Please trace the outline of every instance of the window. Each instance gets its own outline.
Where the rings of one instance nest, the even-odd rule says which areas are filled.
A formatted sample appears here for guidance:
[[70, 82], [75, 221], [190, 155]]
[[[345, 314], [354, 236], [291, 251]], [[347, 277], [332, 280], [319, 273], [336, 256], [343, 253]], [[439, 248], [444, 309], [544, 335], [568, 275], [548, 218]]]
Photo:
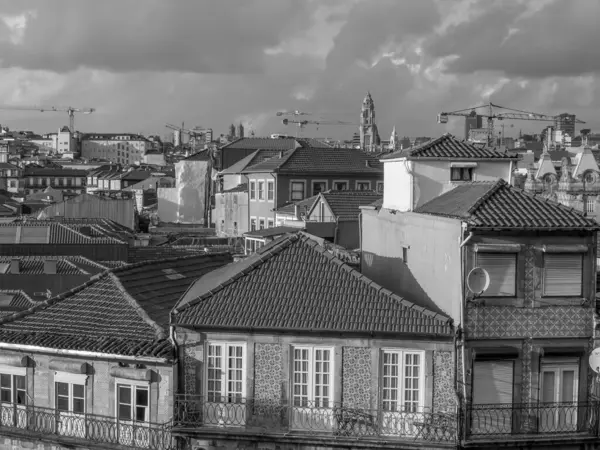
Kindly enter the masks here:
[[504, 406], [513, 404], [513, 378], [514, 360], [494, 360], [492, 361], [475, 361], [473, 365], [472, 399], [473, 405], [501, 405], [496, 409], [485, 409], [473, 409], [471, 428], [473, 433], [488, 433], [511, 434], [513, 410]]
[[121, 421], [146, 422], [149, 420], [149, 390], [148, 386], [117, 384], [117, 418]]
[[317, 195], [321, 192], [323, 192], [327, 190], [327, 182], [325, 181], [314, 181], [312, 184], [312, 196]]
[[250, 231], [256, 231], [257, 223], [256, 218], [251, 218], [250, 221]]
[[555, 408], [551, 408], [540, 413], [540, 424], [541, 430], [547, 431], [564, 430], [571, 430], [575, 431], [577, 426], [577, 408], [575, 405], [578, 399], [578, 378], [579, 360], [576, 358], [565, 358], [564, 360], [551, 358], [542, 359], [540, 379], [540, 402], [547, 404], [563, 404], [574, 405], [571, 407]]
[[11, 403], [25, 405], [26, 403], [26, 382], [25, 375], [10, 374], [6, 373], [0, 373], [0, 401], [3, 403]]
[[594, 197], [588, 197], [586, 200], [586, 207], [585, 212], [588, 213], [593, 213], [595, 212], [595, 208], [596, 198]]
[[274, 220], [272, 219], [267, 219], [267, 228], [273, 228], [274, 226]]
[[242, 343], [209, 343], [207, 351], [207, 401], [213, 403], [241, 403], [245, 395], [245, 345]]
[[250, 200], [256, 200], [256, 182], [254, 181], [250, 181], [249, 184]]
[[408, 247], [402, 247], [402, 259], [405, 264], [409, 263], [408, 262]]
[[16, 182], [15, 180], [11, 180], [10, 183], [10, 187], [13, 188], [17, 187]]
[[272, 180], [268, 180], [267, 183], [267, 200], [269, 201], [273, 201], [274, 199], [274, 181]]
[[371, 185], [370, 181], [356, 181], [356, 189], [359, 190], [369, 190], [371, 189]]
[[376, 184], [376, 191], [379, 193], [383, 193], [384, 188], [384, 184], [383, 181], [377, 181]]
[[469, 167], [451, 167], [451, 181], [471, 181], [472, 179], [473, 168]]
[[236, 236], [238, 231], [237, 222], [234, 222], [234, 227], [233, 232]]
[[302, 181], [298, 182], [291, 182], [291, 200], [294, 201], [302, 200], [304, 199], [305, 187], [305, 183]]
[[55, 382], [55, 406], [58, 411], [80, 414], [85, 413], [85, 384], [80, 384], [65, 382]]
[[258, 200], [264, 201], [265, 199], [265, 192], [264, 188], [265, 182], [263, 181], [258, 181]]
[[516, 294], [516, 277], [517, 257], [517, 253], [477, 253], [477, 266], [484, 268], [489, 273], [490, 283], [488, 289], [482, 294], [485, 296], [505, 296], [514, 297]]
[[265, 228], [265, 220], [264, 218], [260, 218], [259, 221], [259, 230], [264, 230]]
[[424, 360], [423, 352], [417, 352], [394, 350], [383, 350], [382, 361], [382, 378], [381, 382], [382, 394], [382, 409], [387, 412], [417, 412], [422, 408], [424, 391], [423, 386], [423, 378], [424, 372], [423, 368]]
[[293, 370], [292, 393], [293, 406], [300, 407], [331, 408], [333, 405], [332, 373], [333, 359], [333, 349], [329, 348], [309, 347], [293, 347]]
[[348, 181], [334, 181], [333, 185], [333, 189], [336, 190], [348, 190]]
[[543, 296], [582, 296], [582, 281], [583, 255], [580, 253], [567, 254], [553, 253], [545, 253], [543, 259]]

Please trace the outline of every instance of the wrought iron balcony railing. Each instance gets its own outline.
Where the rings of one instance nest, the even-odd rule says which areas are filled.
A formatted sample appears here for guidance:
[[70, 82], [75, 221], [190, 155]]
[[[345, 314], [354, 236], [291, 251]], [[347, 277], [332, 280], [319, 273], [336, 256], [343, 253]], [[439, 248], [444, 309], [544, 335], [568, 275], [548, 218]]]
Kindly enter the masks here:
[[454, 443], [456, 439], [457, 423], [455, 414], [436, 413], [420, 409], [414, 410], [377, 410], [351, 407], [341, 404], [321, 404], [313, 402], [304, 402], [297, 405], [285, 405], [267, 400], [244, 398], [208, 398], [196, 396], [178, 396], [175, 403], [174, 428], [182, 429], [221, 428], [232, 427], [232, 433], [241, 428], [246, 432], [251, 432], [275, 434], [284, 433], [288, 436], [299, 435], [307, 432], [329, 434], [337, 437], [389, 439], [406, 439]]
[[466, 412], [466, 434], [468, 438], [503, 436], [536, 435], [570, 435], [577, 434], [598, 435], [598, 425], [600, 402], [578, 403], [573, 402], [569, 403], [508, 404], [468, 405]]
[[113, 444], [118, 448], [146, 449], [155, 450], [169, 450], [175, 447], [171, 434], [171, 424], [159, 424], [144, 422], [120, 421], [113, 417], [65, 412], [53, 409], [10, 403], [1, 403], [0, 408], [0, 430], [7, 429], [16, 433], [22, 433], [28, 437], [50, 435], [61, 437], [71, 441], [91, 442], [105, 444]]

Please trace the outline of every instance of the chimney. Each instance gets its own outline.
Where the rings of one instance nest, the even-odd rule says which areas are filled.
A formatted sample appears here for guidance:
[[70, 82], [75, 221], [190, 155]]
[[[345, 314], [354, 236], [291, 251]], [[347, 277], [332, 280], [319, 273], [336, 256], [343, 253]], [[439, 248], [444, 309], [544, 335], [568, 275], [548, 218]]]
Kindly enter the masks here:
[[20, 274], [20, 260], [18, 259], [13, 259], [11, 260], [10, 273], [13, 274]]
[[57, 272], [57, 260], [55, 259], [45, 259], [44, 262], [44, 273], [47, 274], [56, 274]]

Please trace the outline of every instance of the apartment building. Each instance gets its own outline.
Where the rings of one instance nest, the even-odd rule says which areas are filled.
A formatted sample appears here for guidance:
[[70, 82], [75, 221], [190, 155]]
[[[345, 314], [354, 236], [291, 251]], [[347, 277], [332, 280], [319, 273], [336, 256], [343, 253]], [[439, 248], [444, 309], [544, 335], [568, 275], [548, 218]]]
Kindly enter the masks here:
[[85, 192], [87, 171], [83, 170], [55, 168], [26, 167], [23, 172], [22, 184], [25, 194], [36, 193], [44, 190], [49, 187], [63, 191], [63, 195], [73, 196]]
[[153, 148], [153, 144], [145, 137], [137, 134], [125, 133], [88, 133], [81, 136], [81, 157], [85, 159], [96, 159], [125, 165], [145, 163], [144, 154]]

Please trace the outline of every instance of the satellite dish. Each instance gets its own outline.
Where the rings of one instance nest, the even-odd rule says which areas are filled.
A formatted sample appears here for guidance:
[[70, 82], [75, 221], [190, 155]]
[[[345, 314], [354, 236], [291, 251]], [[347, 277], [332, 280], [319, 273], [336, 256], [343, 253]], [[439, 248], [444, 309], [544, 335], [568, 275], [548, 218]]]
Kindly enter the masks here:
[[595, 348], [591, 353], [589, 357], [589, 364], [591, 369], [597, 373], [600, 373], [600, 348]]
[[467, 277], [467, 287], [472, 293], [476, 295], [480, 295], [488, 289], [490, 283], [490, 279], [489, 274], [484, 268], [480, 267], [474, 267], [469, 273]]

